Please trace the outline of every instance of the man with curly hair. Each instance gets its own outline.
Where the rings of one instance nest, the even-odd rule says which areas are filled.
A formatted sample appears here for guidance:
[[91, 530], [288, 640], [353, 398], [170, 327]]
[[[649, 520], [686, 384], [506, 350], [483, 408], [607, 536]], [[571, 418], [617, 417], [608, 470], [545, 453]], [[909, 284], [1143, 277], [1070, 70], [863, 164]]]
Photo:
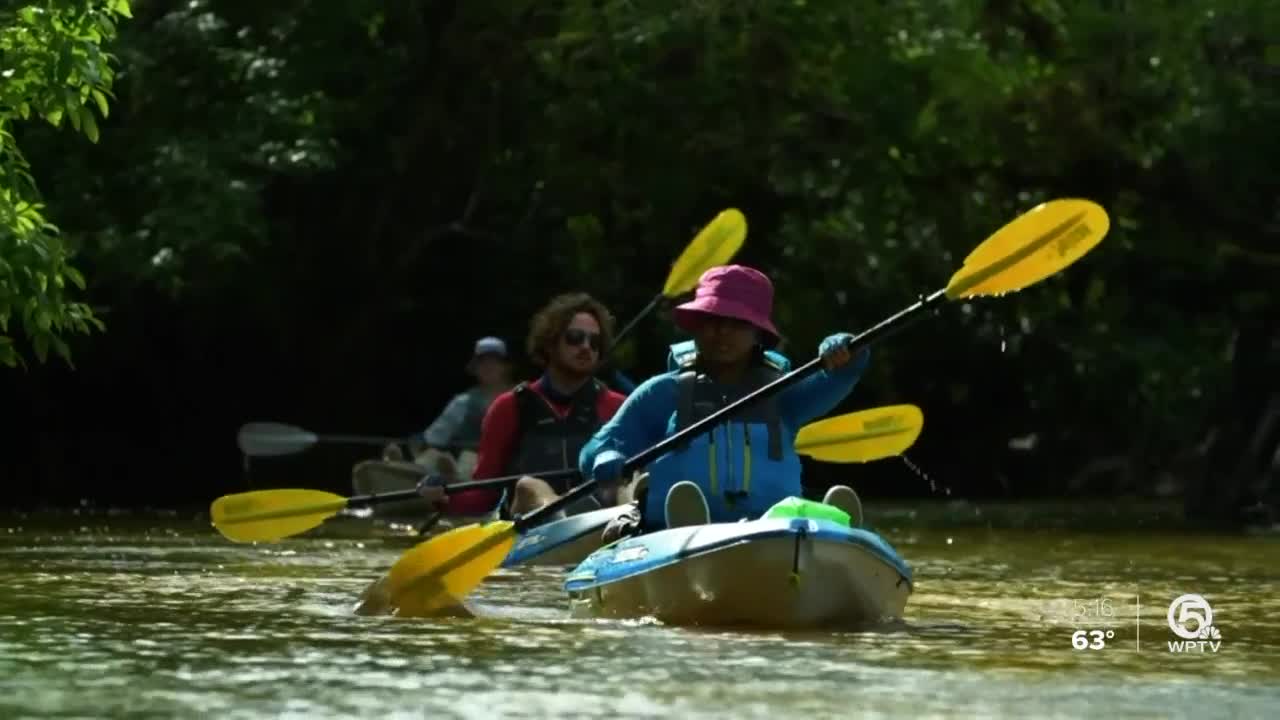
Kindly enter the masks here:
[[[527, 343], [528, 356], [544, 371], [538, 379], [522, 383], [495, 398], [483, 418], [474, 481], [509, 475], [524, 475], [507, 495], [502, 514], [513, 516], [527, 513], [556, 499], [575, 483], [564, 480], [550, 482], [536, 475], [577, 467], [578, 453], [591, 435], [618, 410], [625, 398], [595, 378], [605, 348], [611, 345], [615, 320], [605, 306], [588, 294], [579, 292], [558, 295], [532, 317]], [[419, 492], [443, 512], [460, 515], [486, 514], [504, 500], [501, 491], [485, 489], [465, 490], [446, 495], [441, 488], [424, 483]], [[568, 515], [603, 507], [609, 500], [599, 495], [582, 500], [565, 509]]]

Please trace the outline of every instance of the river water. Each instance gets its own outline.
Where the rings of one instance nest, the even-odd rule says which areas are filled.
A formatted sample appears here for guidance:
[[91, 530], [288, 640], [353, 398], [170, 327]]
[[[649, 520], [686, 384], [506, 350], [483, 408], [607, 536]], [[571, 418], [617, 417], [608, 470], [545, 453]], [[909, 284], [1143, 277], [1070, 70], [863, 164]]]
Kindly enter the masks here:
[[[1215, 537], [1179, 534], [1143, 526], [1088, 532], [1045, 521], [1005, 530], [974, 524], [939, 527], [907, 512], [885, 513], [878, 528], [915, 568], [917, 586], [902, 624], [861, 632], [731, 632], [666, 627], [647, 622], [570, 621], [554, 568], [497, 571], [473, 596], [479, 619], [409, 620], [352, 616], [351, 603], [414, 541], [364, 520], [341, 519], [315, 532], [274, 545], [238, 545], [221, 538], [203, 519], [166, 515], [0, 515], [0, 717], [220, 717], [609, 718], [922, 717], [1267, 718], [1280, 716], [1280, 541], [1274, 536]], [[1221, 635], [1215, 650], [1170, 652], [1169, 603], [1187, 592], [1206, 597]], [[1100, 649], [1072, 649], [1073, 630], [1100, 630]]]

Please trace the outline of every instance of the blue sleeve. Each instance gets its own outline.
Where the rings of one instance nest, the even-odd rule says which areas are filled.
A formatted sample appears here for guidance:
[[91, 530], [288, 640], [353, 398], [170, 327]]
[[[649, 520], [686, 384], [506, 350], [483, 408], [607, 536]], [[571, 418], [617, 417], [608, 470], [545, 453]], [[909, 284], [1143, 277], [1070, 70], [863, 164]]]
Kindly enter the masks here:
[[450, 445], [465, 422], [469, 403], [469, 399], [466, 393], [460, 393], [452, 398], [443, 411], [421, 435], [426, 445], [436, 448], [444, 448]]
[[676, 399], [676, 383], [673, 375], [665, 374], [650, 378], [642, 383], [631, 392], [612, 418], [600, 427], [581, 449], [578, 460], [580, 471], [584, 477], [591, 478], [596, 457], [603, 452], [612, 451], [628, 458], [656, 444], [665, 438], [671, 415], [674, 411]]
[[779, 410], [784, 422], [793, 429], [798, 429], [812, 420], [828, 413], [847, 397], [862, 376], [870, 360], [870, 349], [860, 350], [849, 363], [831, 373], [823, 367], [783, 392], [779, 400]]

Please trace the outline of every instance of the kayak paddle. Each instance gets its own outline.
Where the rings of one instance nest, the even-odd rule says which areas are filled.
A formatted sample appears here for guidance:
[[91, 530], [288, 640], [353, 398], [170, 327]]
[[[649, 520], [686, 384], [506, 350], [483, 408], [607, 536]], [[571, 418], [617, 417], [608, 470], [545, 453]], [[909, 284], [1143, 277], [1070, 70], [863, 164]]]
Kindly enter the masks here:
[[739, 210], [730, 208], [721, 212], [699, 232], [672, 265], [663, 288], [632, 320], [617, 333], [613, 341], [614, 348], [644, 318], [664, 301], [673, 299], [693, 289], [701, 275], [709, 268], [728, 262], [743, 245], [747, 232], [746, 218]]
[[914, 444], [923, 428], [923, 413], [916, 405], [892, 405], [833, 417], [811, 423], [801, 428], [796, 437], [795, 444], [796, 452], [820, 461], [836, 463], [861, 463], [899, 455]]
[[[222, 496], [211, 504], [210, 513], [213, 526], [225, 537], [236, 542], [272, 542], [310, 530], [344, 509], [422, 498], [416, 488], [382, 493], [344, 497], [328, 491], [286, 488], [251, 491]], [[512, 475], [485, 480], [451, 484], [442, 486], [447, 493], [467, 490], [508, 487], [525, 475]], [[579, 471], [574, 469], [542, 473], [538, 477], [549, 479], [576, 477]], [[420, 478], [428, 474], [429, 468], [421, 467]], [[396, 469], [402, 469], [408, 463], [398, 463]]]
[[[1069, 266], [1098, 244], [1109, 229], [1109, 219], [1103, 207], [1085, 199], [1058, 199], [1038, 205], [1006, 224], [971, 252], [946, 286], [852, 338], [847, 347], [852, 352], [903, 327], [943, 301], [999, 296], [1018, 291]], [[536, 525], [594, 490], [597, 481], [587, 480], [553, 502], [512, 521], [500, 521], [457, 528], [420, 543], [402, 555], [379, 583], [386, 594], [387, 607], [392, 614], [405, 617], [428, 616], [459, 603], [501, 564], [521, 531]], [[624, 461], [623, 477], [725, 420], [731, 415], [794, 384], [823, 366], [821, 356], [731, 403]]]
[[273, 422], [249, 422], [240, 427], [237, 437], [238, 444], [243, 454], [249, 456], [279, 456], [300, 453], [321, 442], [382, 446], [391, 443], [403, 442], [404, 438], [352, 435], [319, 435], [296, 426]]
[[[213, 526], [225, 537], [236, 542], [272, 542], [310, 530], [344, 509], [420, 498], [417, 489], [409, 489], [383, 493], [345, 497], [327, 491], [298, 489], [267, 489], [223, 496], [213, 502], [210, 512]], [[833, 462], [865, 462], [897, 455], [912, 445], [921, 430], [923, 420], [920, 408], [910, 405], [896, 405], [849, 413], [806, 425], [797, 436], [796, 451], [820, 461]], [[524, 475], [513, 475], [485, 480], [443, 485], [447, 493], [476, 489], [507, 487]], [[390, 470], [419, 478], [428, 474], [428, 468], [404, 462], [368, 461], [385, 464]], [[577, 477], [577, 469], [535, 474], [544, 480]]]

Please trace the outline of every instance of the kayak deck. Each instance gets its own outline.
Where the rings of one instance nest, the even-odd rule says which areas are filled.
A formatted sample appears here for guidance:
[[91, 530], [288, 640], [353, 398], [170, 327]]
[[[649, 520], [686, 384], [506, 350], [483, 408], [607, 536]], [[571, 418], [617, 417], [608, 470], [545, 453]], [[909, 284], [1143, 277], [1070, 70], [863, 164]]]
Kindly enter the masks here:
[[603, 545], [602, 536], [605, 526], [614, 518], [626, 511], [627, 506], [616, 506], [591, 511], [552, 521], [527, 530], [515, 544], [501, 567], [510, 567], [518, 565], [550, 565], [575, 566]]

